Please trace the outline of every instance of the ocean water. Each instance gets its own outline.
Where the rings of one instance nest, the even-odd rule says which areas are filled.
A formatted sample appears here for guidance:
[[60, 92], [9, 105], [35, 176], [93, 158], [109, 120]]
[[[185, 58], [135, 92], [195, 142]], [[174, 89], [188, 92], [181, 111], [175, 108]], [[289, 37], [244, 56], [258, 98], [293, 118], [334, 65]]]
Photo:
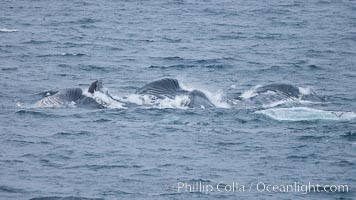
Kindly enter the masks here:
[[[356, 195], [356, 89], [356, 2], [351, 0], [304, 0], [296, 1], [268, 0], [237, 1], [223, 0], [87, 1], [70, 0], [56, 1], [34, 0], [22, 1], [2, 0], [0, 10], [0, 199], [96, 199], [345, 199], [354, 199]], [[88, 88], [91, 82], [100, 78], [112, 95], [138, 105], [129, 107], [127, 102], [112, 103], [106, 109], [88, 109], [69, 106], [58, 108], [37, 108], [32, 105], [47, 91], [73, 87]], [[181, 107], [182, 98], [151, 105], [134, 95], [135, 91], [146, 83], [166, 77], [177, 78], [184, 88], [202, 90], [217, 107], [210, 109]], [[300, 87], [300, 91], [314, 91], [324, 98], [325, 102], [303, 101], [297, 99], [250, 104], [242, 100], [251, 98], [256, 87], [273, 83], [285, 83]], [[348, 185], [348, 192], [262, 191], [262, 183], [266, 185], [316, 184], [329, 186]], [[195, 184], [219, 186], [212, 191], [188, 190]], [[243, 191], [227, 191], [234, 182], [236, 188], [244, 187]]]

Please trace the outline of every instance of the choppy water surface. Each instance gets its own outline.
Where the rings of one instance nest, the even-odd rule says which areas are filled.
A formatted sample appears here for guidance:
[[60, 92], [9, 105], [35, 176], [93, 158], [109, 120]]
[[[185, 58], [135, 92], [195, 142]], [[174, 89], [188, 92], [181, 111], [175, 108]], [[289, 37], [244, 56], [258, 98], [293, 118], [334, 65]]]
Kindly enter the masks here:
[[[231, 199], [241, 198], [262, 199], [351, 199], [355, 197], [356, 153], [355, 93], [356, 61], [356, 5], [354, 1], [229, 1], [225, 0], [195, 1], [17, 1], [4, 0], [0, 7], [0, 99], [1, 103], [0, 122], [0, 199], [23, 199], [55, 197], [118, 199], [214, 199], [218, 198]], [[165, 77], [177, 78], [185, 88], [199, 89], [206, 92], [218, 107], [211, 109], [192, 109], [182, 108], [171, 102], [154, 106], [128, 106], [124, 108], [89, 109], [72, 107], [58, 108], [33, 108], [33, 103], [41, 98], [40, 94], [46, 91], [71, 87], [87, 88], [94, 79], [101, 79], [114, 96], [131, 98], [136, 89], [151, 81]], [[324, 103], [310, 102], [270, 102], [256, 106], [238, 102], [232, 106], [224, 104], [230, 98], [249, 96], [255, 86], [272, 83], [286, 83], [315, 91], [326, 99]], [[302, 184], [348, 184], [349, 192], [303, 194], [299, 192], [275, 193], [248, 191], [249, 187], [261, 181], [268, 184], [291, 184], [295, 182]], [[196, 192], [176, 191], [179, 183], [200, 183], [215, 185], [222, 182], [226, 185], [236, 182], [247, 187], [244, 192]]]

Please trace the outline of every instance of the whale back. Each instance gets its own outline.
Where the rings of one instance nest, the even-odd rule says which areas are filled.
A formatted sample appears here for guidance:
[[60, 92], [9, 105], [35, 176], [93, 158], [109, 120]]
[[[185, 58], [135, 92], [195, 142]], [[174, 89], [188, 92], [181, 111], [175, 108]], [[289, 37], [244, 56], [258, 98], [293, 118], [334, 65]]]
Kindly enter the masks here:
[[166, 98], [164, 97], [173, 98], [178, 95], [183, 91], [179, 84], [178, 80], [169, 78], [164, 78], [166, 79], [163, 79], [151, 82], [140, 88], [136, 91], [136, 94], [141, 94], [152, 95], [161, 98]]
[[293, 97], [299, 97], [300, 93], [298, 88], [292, 85], [286, 84], [270, 84], [261, 87], [257, 89], [257, 93], [263, 93], [269, 91], [280, 92], [288, 96]]

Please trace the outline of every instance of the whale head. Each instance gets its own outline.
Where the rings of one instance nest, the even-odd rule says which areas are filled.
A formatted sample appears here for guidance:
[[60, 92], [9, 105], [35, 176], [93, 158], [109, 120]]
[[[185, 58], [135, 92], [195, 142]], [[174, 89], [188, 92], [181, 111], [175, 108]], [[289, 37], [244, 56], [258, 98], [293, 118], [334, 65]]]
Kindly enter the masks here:
[[194, 91], [189, 91], [188, 93], [190, 100], [188, 107], [203, 108], [211, 108], [215, 107], [207, 97], [204, 93], [198, 90], [192, 90]]

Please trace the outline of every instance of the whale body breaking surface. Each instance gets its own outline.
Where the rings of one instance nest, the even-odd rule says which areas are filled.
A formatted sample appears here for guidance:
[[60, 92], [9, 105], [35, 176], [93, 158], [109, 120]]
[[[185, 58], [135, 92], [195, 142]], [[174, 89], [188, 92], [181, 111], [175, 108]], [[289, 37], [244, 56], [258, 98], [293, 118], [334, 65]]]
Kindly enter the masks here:
[[[177, 79], [171, 78], [165, 78], [150, 82], [136, 90], [134, 95], [138, 95], [140, 99], [148, 98], [152, 103], [138, 103], [137, 100], [133, 100], [128, 97], [119, 98], [113, 97], [103, 85], [102, 81], [95, 80], [86, 91], [80, 88], [68, 88], [57, 91], [41, 99], [34, 104], [34, 108], [49, 107], [64, 107], [99, 108], [126, 108], [122, 105], [130, 106], [128, 105], [153, 105], [164, 102], [169, 101], [176, 103], [175, 108], [195, 108], [202, 109], [218, 107], [211, 100], [204, 92], [195, 89], [191, 90], [183, 89]], [[269, 84], [262, 86], [258, 86], [244, 93], [234, 106], [235, 108], [250, 105], [259, 108], [255, 113], [260, 114], [272, 119], [280, 121], [294, 121], [317, 120], [351, 120], [356, 118], [356, 114], [353, 112], [329, 111], [319, 110], [311, 108], [295, 106], [306, 102], [319, 103], [324, 103], [325, 99], [316, 94], [315, 91], [304, 92], [305, 89], [287, 84]], [[292, 102], [293, 107], [284, 107]]]

